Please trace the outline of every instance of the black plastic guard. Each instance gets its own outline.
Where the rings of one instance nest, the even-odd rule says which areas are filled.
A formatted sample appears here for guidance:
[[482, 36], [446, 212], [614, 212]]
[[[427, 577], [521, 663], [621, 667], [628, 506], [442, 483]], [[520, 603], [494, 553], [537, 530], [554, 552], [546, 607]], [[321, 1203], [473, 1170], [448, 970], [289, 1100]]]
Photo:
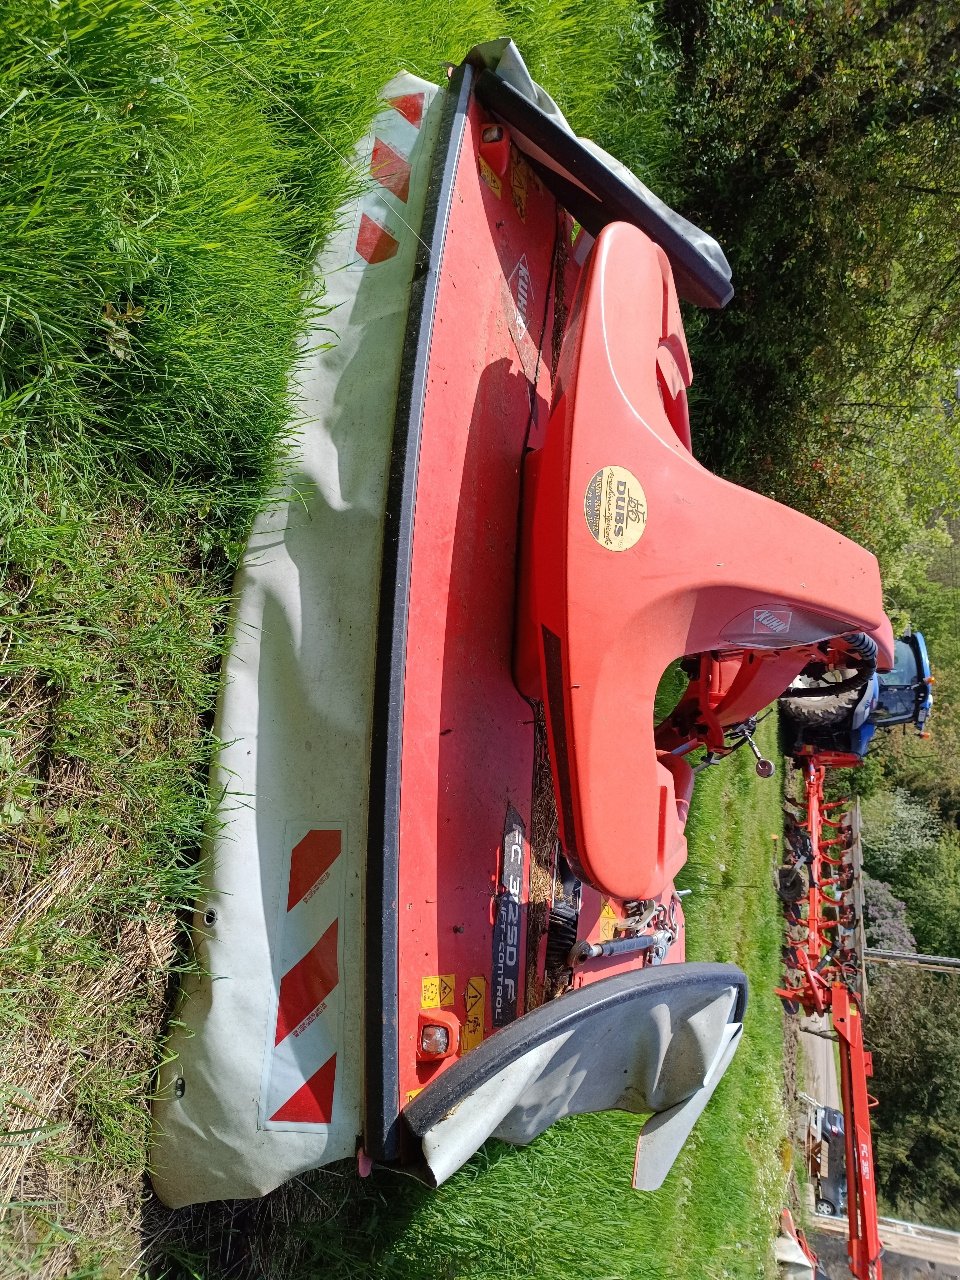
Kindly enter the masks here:
[[561, 203], [594, 237], [609, 222], [622, 221], [636, 225], [665, 250], [671, 265], [678, 294], [685, 300], [706, 308], [723, 308], [733, 296], [731, 269], [720, 246], [713, 238], [673, 210], [645, 187], [634, 187], [620, 177], [578, 139], [491, 70], [481, 71], [475, 90], [478, 99], [510, 128], [515, 142], [533, 164], [541, 179]]
[[[656, 1186], [660, 1181], [734, 1052], [747, 1000], [747, 977], [735, 966], [693, 963], [644, 969], [611, 977], [582, 987], [522, 1016], [461, 1058], [421, 1092], [402, 1112], [405, 1124], [419, 1144], [423, 1161], [411, 1171], [430, 1185], [440, 1185], [490, 1137], [525, 1146], [562, 1116], [610, 1110], [657, 1114], [643, 1132], [651, 1131], [651, 1157], [657, 1168], [634, 1182], [638, 1186]], [[664, 1118], [670, 1119], [673, 1132], [667, 1133]]]

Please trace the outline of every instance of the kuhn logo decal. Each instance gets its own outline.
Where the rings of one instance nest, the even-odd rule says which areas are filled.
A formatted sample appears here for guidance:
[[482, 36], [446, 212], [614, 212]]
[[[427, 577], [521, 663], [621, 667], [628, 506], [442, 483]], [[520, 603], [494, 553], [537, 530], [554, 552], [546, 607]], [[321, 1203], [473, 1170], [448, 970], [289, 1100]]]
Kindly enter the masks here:
[[502, 864], [499, 889], [495, 899], [495, 919], [493, 935], [492, 1014], [494, 1027], [502, 1027], [516, 1019], [520, 970], [521, 916], [520, 902], [523, 886], [525, 846], [525, 828], [522, 818], [512, 806], [507, 807], [502, 846]]
[[793, 615], [791, 610], [781, 609], [758, 608], [753, 611], [753, 625], [754, 634], [771, 633], [778, 635], [784, 635], [789, 633]]
[[584, 504], [585, 519], [591, 534], [602, 547], [615, 552], [626, 551], [633, 547], [643, 535], [647, 519], [647, 500], [640, 482], [628, 469], [618, 466], [607, 466], [596, 472], [586, 489]]
[[528, 181], [527, 176], [527, 166], [521, 155], [515, 148], [511, 148], [511, 193], [514, 207], [521, 221], [526, 222]]

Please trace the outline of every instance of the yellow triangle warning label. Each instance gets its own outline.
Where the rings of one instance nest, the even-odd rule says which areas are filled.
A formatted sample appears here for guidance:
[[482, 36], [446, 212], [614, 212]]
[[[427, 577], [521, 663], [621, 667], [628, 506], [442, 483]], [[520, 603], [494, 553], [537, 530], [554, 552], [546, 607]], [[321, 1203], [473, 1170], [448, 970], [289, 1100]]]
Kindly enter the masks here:
[[482, 1043], [484, 1036], [484, 1024], [486, 1001], [486, 979], [480, 976], [470, 978], [466, 983], [465, 1000], [466, 1016], [461, 1035], [461, 1045], [463, 1052], [467, 1052]]
[[455, 973], [445, 975], [432, 975], [421, 978], [421, 1008], [425, 1009], [443, 1007], [450, 1007], [454, 1004], [455, 984]]
[[617, 922], [617, 916], [609, 901], [604, 899], [604, 904], [600, 913], [599, 930], [601, 940], [606, 941], [613, 939]]

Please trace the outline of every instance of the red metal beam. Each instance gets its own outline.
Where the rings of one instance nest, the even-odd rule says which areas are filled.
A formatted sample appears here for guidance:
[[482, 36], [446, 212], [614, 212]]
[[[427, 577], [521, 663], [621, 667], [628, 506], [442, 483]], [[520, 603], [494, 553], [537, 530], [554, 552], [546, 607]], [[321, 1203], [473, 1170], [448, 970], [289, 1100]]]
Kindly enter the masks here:
[[832, 989], [832, 1021], [839, 1038], [841, 1066], [841, 1088], [845, 1126], [848, 1190], [848, 1254], [851, 1273], [860, 1280], [882, 1280], [882, 1246], [879, 1235], [877, 1199], [870, 1122], [870, 1096], [867, 1089], [867, 1080], [872, 1074], [871, 1054], [864, 1048], [861, 1015], [846, 987], [837, 982]]

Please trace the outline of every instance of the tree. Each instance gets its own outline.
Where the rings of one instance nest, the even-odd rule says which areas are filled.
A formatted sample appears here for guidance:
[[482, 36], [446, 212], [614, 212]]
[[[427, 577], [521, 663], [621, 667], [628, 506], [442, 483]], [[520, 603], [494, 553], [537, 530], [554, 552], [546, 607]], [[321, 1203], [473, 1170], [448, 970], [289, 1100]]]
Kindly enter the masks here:
[[955, 1229], [960, 1228], [960, 1044], [960, 978], [906, 968], [870, 968], [870, 1001], [864, 1027], [874, 1063], [873, 1090], [879, 1099], [874, 1126], [877, 1176], [886, 1208], [897, 1215]]
[[[881, 535], [898, 503], [882, 501], [891, 476], [922, 519], [957, 508], [960, 492], [960, 423], [944, 409], [960, 339], [960, 251], [954, 231], [960, 220], [960, 96], [958, 92], [959, 0], [931, 6], [923, 0], [855, 0], [843, 5], [811, 6], [802, 0], [744, 5], [738, 0], [704, 0], [698, 5], [668, 3], [665, 10], [681, 58], [678, 127], [686, 145], [681, 166], [683, 209], [717, 235], [731, 258], [738, 295], [728, 312], [703, 319], [695, 353], [701, 391], [696, 407], [698, 434], [712, 461], [748, 484], [787, 499], [818, 457], [841, 462], [841, 471], [818, 495], [825, 502], [840, 488], [859, 490], [854, 501], [831, 513], [836, 524], [868, 541]], [[881, 500], [882, 517], [869, 522], [864, 493]], [[856, 515], [864, 529], [845, 527]]]
[[867, 946], [872, 948], [916, 952], [916, 941], [909, 926], [907, 906], [905, 902], [896, 897], [888, 884], [864, 874], [863, 887], [865, 906], [865, 929]]

